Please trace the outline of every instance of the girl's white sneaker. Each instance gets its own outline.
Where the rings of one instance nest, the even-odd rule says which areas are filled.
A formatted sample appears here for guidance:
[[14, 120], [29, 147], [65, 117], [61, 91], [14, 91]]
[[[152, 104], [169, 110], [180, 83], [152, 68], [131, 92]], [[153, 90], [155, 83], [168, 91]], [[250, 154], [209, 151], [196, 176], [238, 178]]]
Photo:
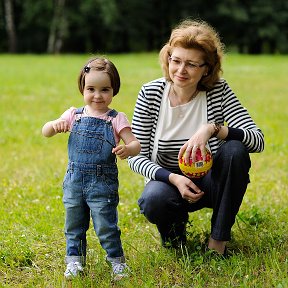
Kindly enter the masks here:
[[112, 262], [114, 261], [111, 262], [112, 268], [112, 277], [114, 281], [118, 281], [125, 277], [128, 277], [130, 273], [130, 270], [127, 264], [125, 263]]
[[67, 264], [67, 267], [65, 273], [64, 271], [64, 275], [67, 279], [69, 278], [76, 277], [79, 273], [83, 272], [83, 268], [80, 262], [71, 262]]

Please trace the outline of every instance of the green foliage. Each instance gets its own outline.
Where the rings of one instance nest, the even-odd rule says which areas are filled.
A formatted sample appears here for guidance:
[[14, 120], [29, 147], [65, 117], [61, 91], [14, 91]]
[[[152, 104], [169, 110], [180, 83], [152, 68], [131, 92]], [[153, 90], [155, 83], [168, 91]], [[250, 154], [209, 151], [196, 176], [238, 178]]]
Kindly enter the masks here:
[[260, 0], [254, 1], [222, 0], [216, 8], [218, 17], [215, 20], [216, 26], [220, 31], [227, 46], [236, 46], [241, 53], [259, 54], [264, 53], [287, 53], [288, 41], [284, 26], [287, 25], [288, 10], [287, 1], [279, 0], [280, 1], [268, 0], [264, 2]]
[[[223, 0], [219, 1], [201, 0], [188, 1], [154, 0], [139, 1], [131, 0], [84, 0], [64, 1], [64, 10], [58, 17], [54, 17], [59, 9], [60, 1], [30, 0], [1, 0], [0, 5], [0, 52], [7, 52], [9, 39], [6, 32], [7, 27], [4, 1], [12, 2], [14, 14], [15, 33], [17, 40], [19, 53], [37, 53], [54, 52], [47, 49], [49, 39], [55, 39], [56, 46], [61, 44], [60, 52], [71, 53], [92, 53], [102, 51], [111, 53], [151, 51], [159, 50], [169, 37], [171, 29], [174, 25], [185, 18], [200, 18], [209, 22], [219, 31], [227, 46], [235, 48], [241, 53], [251, 53], [255, 54], [266, 53], [288, 53], [288, 2], [284, 0], [256, 0], [252, 1], [244, 0]], [[57, 48], [54, 53], [59, 52]]]
[[[215, 258], [205, 252], [210, 229], [211, 209], [203, 209], [190, 215], [188, 230], [188, 245], [178, 251], [161, 248], [157, 229], [140, 214], [137, 202], [143, 188], [143, 179], [128, 168], [126, 161], [119, 161], [120, 185], [119, 224], [122, 231], [122, 240], [128, 263], [132, 270], [132, 275], [119, 283], [111, 283], [109, 269], [104, 260], [105, 255], [92, 228], [88, 232], [88, 257], [84, 277], [73, 280], [73, 287], [246, 287], [287, 287], [288, 258], [287, 219], [288, 215], [287, 170], [287, 102], [286, 69], [287, 57], [273, 56], [243, 56], [228, 54], [224, 66], [224, 76], [264, 133], [266, 142], [265, 152], [252, 155], [251, 180], [233, 229], [233, 236], [227, 247], [233, 255], [227, 259]], [[56, 118], [68, 107], [82, 105], [82, 97], [77, 89], [77, 78], [79, 70], [91, 55], [39, 56], [31, 55], [0, 55], [0, 94], [1, 100], [0, 111], [2, 118], [0, 125], [0, 153], [1, 157], [0, 176], [0, 287], [68, 287], [63, 278], [65, 249], [65, 241], [63, 232], [64, 218], [61, 187], [67, 161], [66, 143], [68, 135], [59, 135], [49, 139], [41, 136], [41, 128], [46, 121]], [[113, 107], [126, 113], [131, 120], [136, 97], [142, 84], [161, 76], [157, 54], [139, 54], [107, 55], [119, 69], [122, 85], [119, 94], [113, 100]]]

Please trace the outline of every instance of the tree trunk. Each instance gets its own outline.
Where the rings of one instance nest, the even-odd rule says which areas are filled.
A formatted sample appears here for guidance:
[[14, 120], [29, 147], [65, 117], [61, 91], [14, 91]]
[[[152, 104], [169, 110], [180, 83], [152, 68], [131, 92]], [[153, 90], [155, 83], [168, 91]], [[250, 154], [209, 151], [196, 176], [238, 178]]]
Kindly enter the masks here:
[[5, 17], [7, 36], [8, 34], [8, 52], [12, 53], [16, 53], [17, 51], [17, 39], [14, 21], [13, 1], [14, 0], [4, 0]]
[[53, 53], [55, 54], [60, 53], [65, 35], [66, 29], [66, 20], [64, 16], [64, 12], [65, 0], [55, 0], [54, 9], [54, 13], [50, 28], [47, 51], [49, 53]]

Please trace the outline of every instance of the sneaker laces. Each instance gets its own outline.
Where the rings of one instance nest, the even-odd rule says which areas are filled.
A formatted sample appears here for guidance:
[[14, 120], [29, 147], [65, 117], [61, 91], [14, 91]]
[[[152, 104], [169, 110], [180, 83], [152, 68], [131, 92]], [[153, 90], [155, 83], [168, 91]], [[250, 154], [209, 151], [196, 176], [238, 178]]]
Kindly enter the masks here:
[[67, 264], [67, 267], [65, 272], [64, 275], [66, 278], [73, 277], [77, 276], [78, 274], [78, 272], [82, 272], [83, 270], [83, 268], [80, 262], [71, 262]]
[[130, 270], [127, 264], [126, 263], [122, 263], [112, 262], [112, 271], [114, 280], [117, 280], [115, 281], [122, 279], [124, 277], [128, 277], [128, 275]]

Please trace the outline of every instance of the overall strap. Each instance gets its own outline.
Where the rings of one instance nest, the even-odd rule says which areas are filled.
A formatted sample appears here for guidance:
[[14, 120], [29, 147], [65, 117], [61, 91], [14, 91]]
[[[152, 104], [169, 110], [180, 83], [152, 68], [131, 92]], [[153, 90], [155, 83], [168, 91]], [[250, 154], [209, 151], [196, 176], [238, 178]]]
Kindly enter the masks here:
[[75, 112], [75, 114], [82, 114], [84, 109], [84, 105], [83, 107], [77, 108]]
[[117, 116], [118, 112], [114, 109], [113, 109], [110, 111], [109, 112], [107, 115], [107, 116], [115, 118]]

